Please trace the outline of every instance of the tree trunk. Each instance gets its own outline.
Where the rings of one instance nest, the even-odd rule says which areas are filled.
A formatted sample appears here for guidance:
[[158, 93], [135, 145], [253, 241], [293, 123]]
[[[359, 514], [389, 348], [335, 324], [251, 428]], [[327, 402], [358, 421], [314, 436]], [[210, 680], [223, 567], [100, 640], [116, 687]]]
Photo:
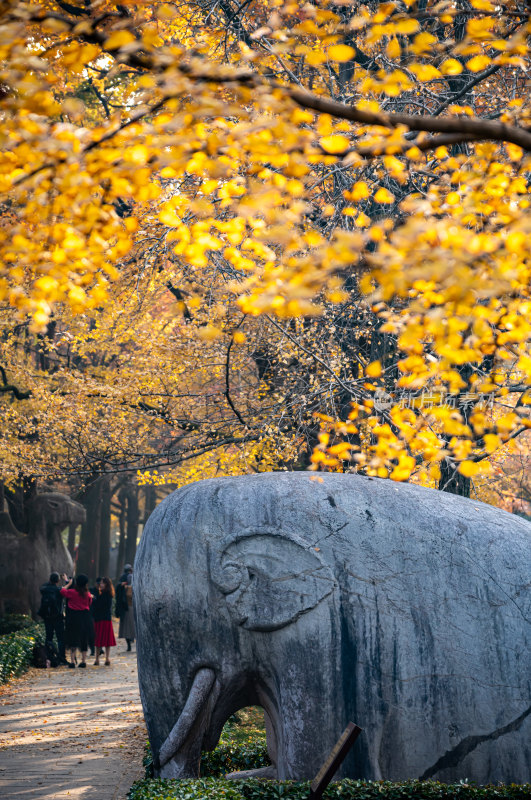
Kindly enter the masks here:
[[95, 579], [99, 564], [99, 558], [101, 523], [102, 481], [98, 479], [87, 487], [83, 501], [86, 511], [86, 522], [82, 524], [77, 563], [76, 574], [86, 574], [91, 582]]
[[116, 570], [116, 579], [120, 576], [125, 562], [126, 530], [127, 498], [127, 494], [125, 488], [123, 488], [119, 491], [118, 500], [120, 505], [119, 524], [120, 534]]
[[136, 484], [130, 484], [126, 487], [127, 497], [127, 533], [125, 553], [125, 561], [132, 565], [135, 557], [136, 551], [138, 532], [139, 520], [138, 487]]
[[462, 475], [451, 461], [444, 459], [441, 463], [441, 476], [438, 485], [438, 489], [444, 491], [468, 498], [470, 497], [471, 483], [471, 479]]
[[151, 484], [146, 484], [144, 488], [144, 495], [145, 509], [143, 521], [144, 526], [155, 507], [157, 503], [156, 487]]
[[112, 493], [111, 482], [109, 478], [104, 478], [102, 482], [101, 501], [100, 528], [100, 538], [99, 567], [98, 572], [101, 577], [108, 576], [109, 572], [110, 545], [111, 531], [111, 503]]
[[4, 494], [8, 507], [9, 512], [14, 525], [17, 530], [24, 533], [29, 533], [30, 525], [28, 509], [37, 493], [37, 482], [34, 478], [25, 478], [12, 489], [4, 487]]

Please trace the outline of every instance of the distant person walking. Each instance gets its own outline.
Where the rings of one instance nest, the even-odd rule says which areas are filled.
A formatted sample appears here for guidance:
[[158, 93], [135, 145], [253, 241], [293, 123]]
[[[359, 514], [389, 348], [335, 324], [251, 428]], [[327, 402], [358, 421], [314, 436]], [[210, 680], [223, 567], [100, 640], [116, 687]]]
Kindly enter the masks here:
[[59, 587], [60, 575], [54, 571], [50, 576], [49, 581], [40, 587], [41, 599], [41, 603], [37, 614], [43, 619], [45, 627], [45, 637], [46, 645], [53, 649], [54, 647], [53, 639], [55, 634], [57, 641], [57, 649], [60, 663], [66, 664], [64, 627], [63, 612], [63, 599]]
[[94, 599], [91, 608], [92, 614], [94, 618], [95, 634], [96, 659], [94, 664], [99, 666], [100, 649], [105, 647], [105, 665], [110, 666], [110, 648], [116, 646], [116, 642], [112, 624], [112, 603], [115, 592], [112, 582], [108, 577], [102, 577], [98, 583], [98, 594]]
[[119, 630], [119, 638], [124, 638], [127, 643], [127, 651], [131, 651], [131, 645], [135, 638], [135, 629], [133, 607], [133, 590], [132, 586], [133, 568], [129, 563], [124, 566], [124, 571], [118, 582], [116, 597], [116, 612], [120, 619]]
[[64, 580], [69, 581], [60, 591], [62, 596], [66, 598], [68, 609], [65, 634], [65, 644], [70, 650], [71, 655], [70, 668], [76, 668], [76, 649], [80, 649], [81, 657], [80, 668], [86, 668], [86, 656], [93, 623], [90, 612], [90, 608], [93, 598], [87, 587], [89, 578], [85, 575], [81, 574], [75, 578], [75, 587], [73, 588], [74, 579], [67, 579], [67, 575], [63, 575]]

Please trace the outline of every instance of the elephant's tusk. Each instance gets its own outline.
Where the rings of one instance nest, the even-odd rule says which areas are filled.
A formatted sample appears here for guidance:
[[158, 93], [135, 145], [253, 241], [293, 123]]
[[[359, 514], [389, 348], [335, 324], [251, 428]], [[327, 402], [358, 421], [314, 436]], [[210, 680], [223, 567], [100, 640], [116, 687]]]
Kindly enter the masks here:
[[201, 711], [209, 697], [215, 678], [214, 670], [210, 668], [201, 668], [196, 674], [189, 694], [182, 712], [159, 751], [159, 762], [161, 767], [168, 763], [178, 750], [182, 747]]

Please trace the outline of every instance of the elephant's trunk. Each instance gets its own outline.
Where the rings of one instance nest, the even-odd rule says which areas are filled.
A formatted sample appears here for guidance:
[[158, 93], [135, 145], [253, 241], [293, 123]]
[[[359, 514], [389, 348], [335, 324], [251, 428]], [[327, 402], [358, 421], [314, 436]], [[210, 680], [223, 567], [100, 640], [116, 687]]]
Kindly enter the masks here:
[[215, 674], [213, 669], [204, 667], [197, 671], [189, 694], [184, 707], [179, 717], [159, 751], [159, 762], [160, 768], [164, 767], [181, 749], [192, 732], [194, 726], [205, 707], [211, 695], [215, 680]]

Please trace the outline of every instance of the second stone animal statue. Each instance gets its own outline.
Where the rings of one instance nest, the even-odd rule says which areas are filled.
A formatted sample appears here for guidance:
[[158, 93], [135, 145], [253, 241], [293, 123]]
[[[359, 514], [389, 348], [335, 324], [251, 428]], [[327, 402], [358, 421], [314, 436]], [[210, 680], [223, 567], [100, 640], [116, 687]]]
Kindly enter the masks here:
[[197, 776], [201, 751], [214, 749], [226, 719], [241, 707], [257, 703], [265, 709], [269, 753], [279, 779], [312, 779], [349, 720], [365, 729], [341, 768], [340, 776], [396, 780], [421, 777], [450, 781], [466, 778], [481, 783], [529, 780], [531, 760], [531, 716], [529, 652], [531, 525], [523, 519], [484, 504], [409, 484], [342, 474], [274, 473], [197, 482], [172, 494], [159, 505], [147, 523], [135, 563], [136, 616], [140, 689], [157, 773], [165, 777]]
[[71, 574], [73, 567], [72, 559], [63, 542], [61, 533], [69, 523], [79, 524], [85, 521], [85, 511], [82, 505], [63, 494], [55, 492], [36, 494], [29, 508], [29, 533], [22, 533], [15, 528], [8, 513], [0, 508], [0, 532], [2, 540], [0, 551], [0, 614], [20, 613], [36, 615], [40, 603], [39, 586], [45, 582], [52, 571]]

